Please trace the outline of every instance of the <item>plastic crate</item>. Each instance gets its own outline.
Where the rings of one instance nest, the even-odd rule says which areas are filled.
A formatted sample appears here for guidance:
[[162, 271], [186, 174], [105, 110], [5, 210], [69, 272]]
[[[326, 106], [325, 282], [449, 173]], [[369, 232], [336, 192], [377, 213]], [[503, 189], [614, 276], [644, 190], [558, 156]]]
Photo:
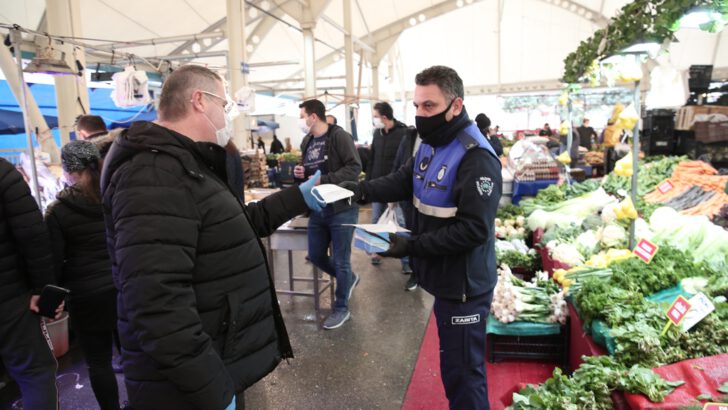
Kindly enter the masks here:
[[695, 138], [696, 141], [704, 143], [711, 143], [728, 141], [728, 120], [723, 122], [697, 122], [694, 124]]
[[[488, 361], [492, 363], [509, 359], [521, 359], [544, 360], [557, 362], [565, 371], [569, 372], [569, 353], [570, 327], [568, 322], [564, 325], [558, 326], [559, 334], [553, 334], [552, 325], [542, 325], [545, 334], [541, 335], [536, 334], [522, 335], [523, 331], [520, 327], [529, 323], [515, 322], [511, 324], [498, 324], [498, 333], [489, 330], [486, 339], [488, 350]], [[505, 334], [510, 326], [514, 329], [513, 334]], [[534, 324], [534, 329], [530, 333], [538, 332], [537, 326], [542, 324]], [[487, 321], [497, 321], [491, 315]]]

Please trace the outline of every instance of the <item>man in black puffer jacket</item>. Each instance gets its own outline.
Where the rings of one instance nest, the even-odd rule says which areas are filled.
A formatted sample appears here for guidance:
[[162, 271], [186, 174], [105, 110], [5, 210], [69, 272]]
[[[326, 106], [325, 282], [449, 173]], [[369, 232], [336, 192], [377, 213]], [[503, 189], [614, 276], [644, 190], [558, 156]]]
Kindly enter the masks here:
[[230, 100], [218, 75], [204, 67], [189, 65], [175, 70], [165, 82], [160, 98], [158, 123], [138, 122], [115, 140], [105, 160], [101, 183], [109, 252], [112, 260], [112, 271], [118, 292], [118, 326], [122, 344], [125, 381], [131, 405], [134, 409], [201, 409], [222, 410], [240, 404], [243, 391], [273, 370], [282, 359], [293, 355], [269, 271], [264, 249], [258, 237], [269, 235], [281, 224], [309, 208], [318, 209], [310, 192], [318, 176], [299, 187], [292, 187], [244, 207], [226, 184], [225, 146], [230, 138]]
[[38, 206], [22, 176], [8, 161], [0, 158], [0, 336], [0, 359], [10, 375], [20, 386], [24, 409], [57, 409], [57, 391], [55, 383], [56, 363], [42, 330], [46, 327], [31, 310], [37, 311], [38, 295], [45, 284], [53, 284], [53, 264], [49, 236]]

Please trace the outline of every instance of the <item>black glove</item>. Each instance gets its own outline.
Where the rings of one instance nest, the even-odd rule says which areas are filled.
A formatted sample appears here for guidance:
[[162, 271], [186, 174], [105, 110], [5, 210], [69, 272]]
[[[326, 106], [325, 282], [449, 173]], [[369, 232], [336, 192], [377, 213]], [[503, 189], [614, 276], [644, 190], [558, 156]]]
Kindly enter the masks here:
[[389, 233], [389, 237], [390, 245], [388, 250], [384, 252], [377, 254], [383, 257], [401, 258], [405, 256], [409, 255], [408, 243], [408, 239], [404, 237], [397, 235], [393, 233]]
[[353, 192], [355, 194], [349, 199], [354, 203], [365, 204], [363, 192], [360, 183], [352, 181], [343, 181], [338, 184], [339, 188], [340, 187], [348, 190]]

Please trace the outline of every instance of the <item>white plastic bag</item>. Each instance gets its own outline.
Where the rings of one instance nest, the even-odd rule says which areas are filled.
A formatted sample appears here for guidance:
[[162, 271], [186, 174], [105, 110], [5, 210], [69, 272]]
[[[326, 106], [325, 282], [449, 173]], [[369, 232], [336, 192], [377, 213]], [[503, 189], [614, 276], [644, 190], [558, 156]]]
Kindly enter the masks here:
[[387, 207], [383, 214], [380, 217], [377, 221], [378, 226], [379, 225], [385, 225], [390, 223], [394, 225], [399, 226], [397, 222], [396, 213], [395, 209], [391, 209], [390, 207]]

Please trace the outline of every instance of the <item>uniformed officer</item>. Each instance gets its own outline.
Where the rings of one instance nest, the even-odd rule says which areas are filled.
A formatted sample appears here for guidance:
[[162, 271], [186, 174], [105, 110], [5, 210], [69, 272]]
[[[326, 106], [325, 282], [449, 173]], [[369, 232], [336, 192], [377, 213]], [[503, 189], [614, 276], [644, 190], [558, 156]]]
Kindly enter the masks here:
[[384, 177], [360, 183], [343, 183], [342, 186], [355, 192], [355, 199], [361, 202], [395, 202], [411, 198], [415, 207], [413, 228], [410, 237], [390, 235], [390, 249], [380, 255], [398, 258], [408, 255], [413, 259], [414, 272], [421, 287], [435, 296], [434, 309], [438, 326], [442, 379], [451, 409], [489, 409], [485, 370], [485, 327], [497, 278], [494, 242], [494, 220], [502, 189], [501, 164], [493, 149], [476, 126], [470, 120], [463, 104], [463, 82], [453, 69], [442, 66], [433, 66], [417, 74], [414, 101], [416, 109], [416, 129], [423, 140], [415, 156], [397, 171]]

